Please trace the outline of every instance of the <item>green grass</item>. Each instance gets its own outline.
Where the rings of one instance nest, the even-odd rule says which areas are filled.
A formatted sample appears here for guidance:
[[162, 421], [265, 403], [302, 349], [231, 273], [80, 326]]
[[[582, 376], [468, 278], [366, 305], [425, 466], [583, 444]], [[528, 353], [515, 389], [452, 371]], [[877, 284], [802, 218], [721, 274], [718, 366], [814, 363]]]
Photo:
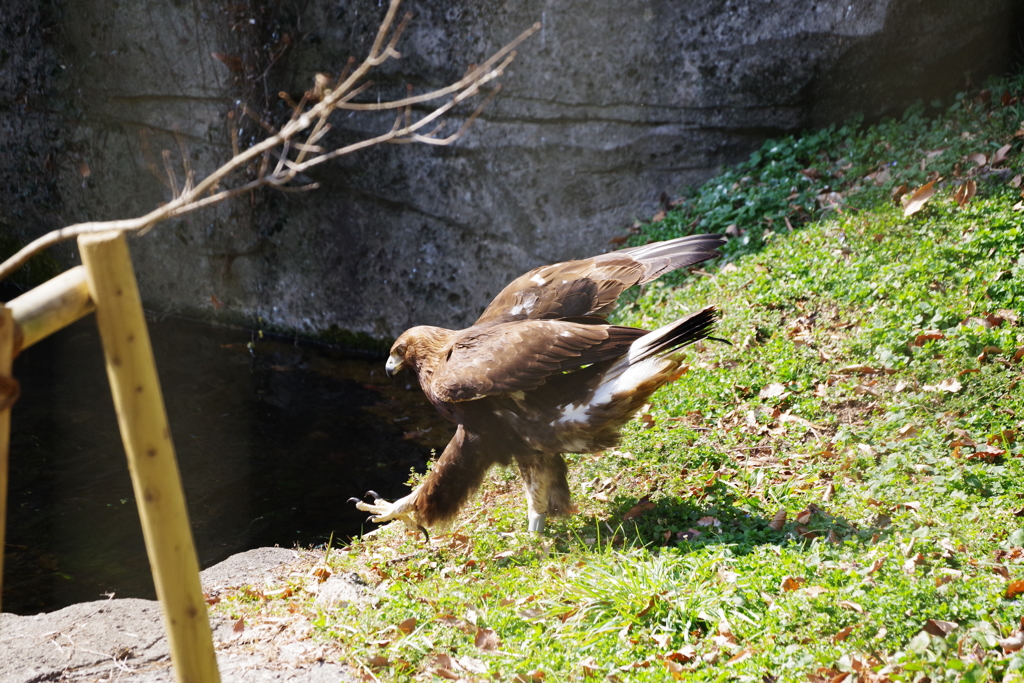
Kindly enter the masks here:
[[[1014, 95], [1024, 92], [1024, 77], [991, 84], [991, 97], [960, 96], [944, 115], [927, 121], [915, 108], [902, 120], [864, 129], [853, 125], [766, 144], [752, 159], [688, 194], [666, 218], [641, 228], [633, 243], [737, 226], [723, 263], [646, 288], [617, 313], [621, 323], [654, 326], [710, 303], [724, 312], [718, 333], [734, 345], [707, 343], [689, 352], [690, 372], [654, 397], [644, 419], [631, 422], [619, 450], [569, 457], [579, 514], [551, 524], [544, 540], [525, 533], [525, 505], [514, 473], [497, 471], [452, 529], [426, 547], [420, 538], [394, 526], [329, 556], [333, 572], [356, 571], [380, 592], [377, 605], [313, 608], [309, 580], [294, 581], [294, 596], [253, 601], [245, 592], [227, 596], [217, 608], [254, 621], [290, 613], [311, 621], [312, 635], [369, 680], [439, 680], [438, 671], [473, 680], [750, 681], [1024, 681], [1024, 654], [999, 643], [1024, 627], [1024, 595], [1014, 594], [1024, 577], [1024, 218], [1014, 177], [1024, 170], [1018, 128], [1024, 112]], [[937, 173], [948, 179], [922, 211], [909, 217], [890, 198], [893, 187], [915, 188]], [[966, 155], [993, 152], [1009, 142], [1012, 149], [1000, 167], [974, 170]], [[963, 208], [951, 198], [954, 188], [971, 177], [979, 194]], [[843, 194], [831, 209], [816, 199], [825, 191]], [[878, 185], [864, 177], [884, 167], [888, 176]]]

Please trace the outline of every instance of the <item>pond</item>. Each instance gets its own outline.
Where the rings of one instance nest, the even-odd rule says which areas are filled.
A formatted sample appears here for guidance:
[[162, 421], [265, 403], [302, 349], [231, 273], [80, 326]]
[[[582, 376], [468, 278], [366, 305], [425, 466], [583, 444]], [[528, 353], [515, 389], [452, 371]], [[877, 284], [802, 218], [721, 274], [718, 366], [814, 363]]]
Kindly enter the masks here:
[[[435, 415], [412, 378], [387, 379], [381, 358], [358, 357], [326, 347], [176, 319], [150, 321], [150, 331], [201, 566], [207, 567], [247, 548], [278, 545], [284, 547], [323, 545], [333, 536], [336, 543], [375, 527], [346, 500], [371, 488], [390, 499], [404, 494], [411, 467], [422, 471], [434, 448], [441, 450], [453, 431]], [[155, 598], [136, 506], [115, 416], [95, 322], [90, 316], [25, 351], [15, 362], [14, 373], [23, 391], [13, 410], [7, 539], [2, 607], [7, 613], [34, 614], [105, 596]]]

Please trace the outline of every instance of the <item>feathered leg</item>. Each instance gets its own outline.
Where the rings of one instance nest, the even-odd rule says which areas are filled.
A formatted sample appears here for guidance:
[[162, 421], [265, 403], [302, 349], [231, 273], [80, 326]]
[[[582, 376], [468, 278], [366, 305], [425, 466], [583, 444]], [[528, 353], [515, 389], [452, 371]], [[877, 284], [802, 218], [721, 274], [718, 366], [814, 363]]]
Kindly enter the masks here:
[[515, 456], [522, 478], [528, 504], [529, 532], [542, 533], [548, 515], [564, 515], [570, 513], [572, 506], [570, 493], [567, 480], [567, 466], [560, 454], [542, 453], [537, 452], [529, 455]]
[[449, 521], [455, 517], [461, 507], [480, 484], [487, 471], [495, 461], [482, 448], [478, 438], [466, 431], [463, 425], [459, 425], [455, 435], [424, 480], [408, 495], [392, 503], [379, 499], [370, 504], [360, 501], [356, 501], [357, 508], [375, 514], [370, 520], [378, 523], [399, 519], [412, 529], [420, 529]]

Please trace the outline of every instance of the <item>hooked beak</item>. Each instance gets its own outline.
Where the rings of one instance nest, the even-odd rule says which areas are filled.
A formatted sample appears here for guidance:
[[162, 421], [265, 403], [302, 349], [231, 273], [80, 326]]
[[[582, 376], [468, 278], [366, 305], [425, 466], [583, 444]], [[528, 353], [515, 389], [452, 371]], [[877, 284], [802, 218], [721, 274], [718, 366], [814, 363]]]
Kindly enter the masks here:
[[389, 378], [393, 377], [398, 372], [402, 369], [403, 365], [402, 359], [395, 355], [390, 355], [386, 363], [385, 368], [386, 373]]

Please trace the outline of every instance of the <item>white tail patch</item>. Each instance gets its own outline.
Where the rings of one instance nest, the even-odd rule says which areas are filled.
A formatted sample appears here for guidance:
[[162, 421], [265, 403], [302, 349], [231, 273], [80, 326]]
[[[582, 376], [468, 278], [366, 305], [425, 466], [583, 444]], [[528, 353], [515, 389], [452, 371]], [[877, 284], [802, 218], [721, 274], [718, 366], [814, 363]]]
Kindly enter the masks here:
[[676, 320], [649, 333], [639, 338], [631, 344], [628, 356], [630, 363], [634, 362], [652, 347], [657, 345], [661, 340], [672, 332], [682, 320]]
[[608, 371], [600, 385], [588, 399], [580, 403], [570, 404], [563, 407], [556, 421], [556, 426], [567, 426], [586, 422], [589, 410], [601, 407], [635, 391], [638, 387], [668, 370], [676, 362], [662, 355], [645, 359], [637, 363], [630, 363], [626, 357], [622, 359]]

